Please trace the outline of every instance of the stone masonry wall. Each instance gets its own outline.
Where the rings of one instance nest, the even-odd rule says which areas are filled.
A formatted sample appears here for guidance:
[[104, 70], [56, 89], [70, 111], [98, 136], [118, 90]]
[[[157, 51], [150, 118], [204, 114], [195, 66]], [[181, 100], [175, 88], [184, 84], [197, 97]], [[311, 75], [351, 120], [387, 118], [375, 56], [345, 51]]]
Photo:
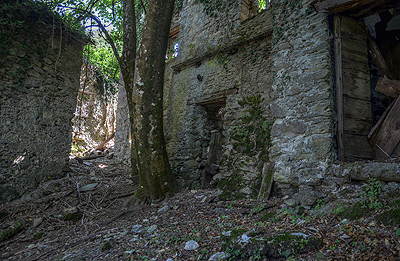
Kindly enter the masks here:
[[[215, 180], [221, 184], [221, 188], [228, 191], [225, 198], [247, 196], [253, 193], [263, 164], [257, 154], [248, 155], [232, 145], [236, 129], [242, 126], [241, 117], [247, 114], [247, 107], [241, 107], [238, 102], [246, 97], [253, 97], [260, 95], [262, 100], [262, 114], [268, 119], [268, 106], [272, 81], [271, 63], [270, 56], [272, 26], [270, 21], [271, 16], [266, 12], [244, 21], [240, 20], [241, 8], [240, 1], [226, 14], [222, 12], [216, 17], [211, 17], [203, 12], [203, 5], [188, 1], [184, 6], [180, 14], [181, 18], [179, 26], [180, 30], [178, 38], [179, 48], [179, 53], [178, 57], [169, 61], [166, 71], [164, 96], [165, 116], [165, 133], [168, 153], [172, 168], [178, 179], [185, 186], [199, 189], [210, 148], [211, 131], [218, 129], [222, 135], [222, 141], [221, 156], [218, 162], [220, 166], [220, 173], [214, 176]], [[231, 19], [229, 23], [221, 22], [221, 17], [227, 17]], [[229, 184], [235, 184], [234, 189]]]
[[131, 152], [130, 143], [131, 145], [130, 132], [131, 130], [129, 118], [129, 111], [126, 91], [121, 76], [120, 84], [118, 90], [118, 99], [116, 115], [116, 122], [115, 139], [114, 137], [115, 144], [114, 146], [115, 156], [118, 160], [127, 165], [131, 165]]
[[292, 197], [291, 203], [300, 203], [304, 205], [313, 205], [318, 197], [324, 196], [323, 191], [325, 185], [330, 186], [331, 165], [333, 161], [333, 103], [331, 55], [328, 14], [315, 12], [309, 0], [302, 1], [290, 1], [295, 4], [292, 8], [286, 7], [286, 9], [277, 3], [272, 3], [276, 17], [273, 44], [273, 69], [275, 73], [272, 96], [273, 102], [270, 106], [275, 122], [272, 129], [272, 138], [271, 159], [275, 164], [275, 180], [283, 193]]
[[22, 25], [13, 28], [2, 23], [1, 33], [0, 80], [0, 201], [8, 201], [19, 197], [28, 191], [34, 189], [42, 180], [63, 177], [71, 148], [72, 118], [75, 110], [81, 64], [81, 52], [85, 43], [82, 37], [64, 26], [56, 18], [53, 26], [53, 17], [48, 11], [35, 6], [39, 9], [24, 9], [32, 7], [32, 3], [21, 9], [8, 10], [10, 25], [22, 21]]
[[[179, 43], [178, 57], [168, 60], [165, 74], [164, 104], [165, 108], [164, 118], [167, 149], [172, 168], [178, 179], [186, 187], [199, 188], [210, 148], [211, 131], [218, 129], [222, 135], [221, 155], [219, 159], [220, 170], [213, 178], [224, 192], [222, 196], [227, 199], [257, 196], [260, 187], [262, 170], [270, 160], [275, 164], [274, 177], [279, 191], [290, 197], [289, 204], [300, 203], [306, 206], [314, 204], [317, 198], [324, 196], [323, 190], [336, 182], [332, 172], [334, 153], [332, 66], [328, 14], [314, 11], [313, 1], [292, 0], [286, 6], [278, 1], [270, 3], [272, 8], [244, 21], [240, 20], [240, 1], [227, 13], [211, 17], [203, 12], [203, 4], [188, 0], [184, 5], [180, 15], [178, 43]], [[230, 17], [229, 23], [223, 23], [218, 17]], [[216, 107], [218, 112], [209, 112]]]

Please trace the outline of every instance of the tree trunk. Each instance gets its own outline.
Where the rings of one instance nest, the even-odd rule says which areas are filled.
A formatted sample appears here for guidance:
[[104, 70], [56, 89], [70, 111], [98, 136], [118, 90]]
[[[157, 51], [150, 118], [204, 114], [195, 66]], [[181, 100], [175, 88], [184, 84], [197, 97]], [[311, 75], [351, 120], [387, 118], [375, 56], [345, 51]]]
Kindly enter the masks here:
[[136, 163], [139, 176], [139, 188], [137, 196], [140, 197], [155, 199], [165, 197], [167, 193], [176, 189], [177, 185], [176, 181], [170, 169], [165, 144], [163, 130], [163, 90], [164, 78], [165, 58], [167, 47], [169, 31], [174, 7], [174, 0], [152, 0], [148, 5], [142, 43], [139, 50], [139, 56], [137, 62], [137, 69], [135, 83], [135, 89], [133, 93], [134, 117], [132, 127], [134, 131], [132, 137], [135, 142], [136, 150]]
[[[127, 95], [127, 99], [129, 112], [129, 117], [131, 128], [131, 133], [134, 133], [134, 120], [135, 114], [133, 100], [132, 98], [134, 90], [134, 82], [136, 54], [136, 31], [135, 8], [135, 0], [127, 0], [123, 2], [123, 28], [124, 32], [123, 37], [123, 49], [121, 58], [119, 60], [123, 83], [125, 87]], [[131, 151], [131, 157], [132, 175], [134, 176], [138, 175], [138, 171], [136, 166], [136, 146], [134, 140], [132, 140]]]

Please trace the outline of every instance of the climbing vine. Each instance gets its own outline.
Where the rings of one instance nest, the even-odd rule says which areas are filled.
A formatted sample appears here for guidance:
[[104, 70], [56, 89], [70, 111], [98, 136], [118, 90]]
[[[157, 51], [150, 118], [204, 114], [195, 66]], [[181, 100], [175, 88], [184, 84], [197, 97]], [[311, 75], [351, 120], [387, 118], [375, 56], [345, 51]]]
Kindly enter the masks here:
[[239, 4], [237, 0], [195, 0], [195, 3], [202, 3], [204, 7], [203, 8], [203, 12], [211, 17], [215, 17], [214, 18], [218, 17], [221, 13], [221, 11], [226, 11], [232, 10], [229, 8], [235, 7]]
[[303, 7], [302, 0], [285, 0], [282, 2], [274, 2], [271, 6], [273, 13], [274, 26], [273, 31], [273, 37], [272, 42], [275, 46], [279, 41], [284, 40], [288, 42], [292, 38], [297, 36], [298, 32], [299, 25], [299, 21], [297, 18], [300, 14]]

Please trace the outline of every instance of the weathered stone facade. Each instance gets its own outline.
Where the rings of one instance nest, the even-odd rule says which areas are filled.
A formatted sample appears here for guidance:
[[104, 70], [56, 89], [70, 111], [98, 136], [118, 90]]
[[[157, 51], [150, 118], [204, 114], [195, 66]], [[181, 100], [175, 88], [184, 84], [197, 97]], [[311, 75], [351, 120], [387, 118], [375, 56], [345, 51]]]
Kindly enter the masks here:
[[[172, 168], [180, 182], [186, 187], [197, 188], [204, 184], [203, 175], [208, 173], [224, 192], [222, 196], [227, 199], [258, 196], [262, 175], [273, 169], [276, 188], [290, 199], [290, 204], [314, 205], [317, 199], [326, 196], [352, 179], [363, 180], [369, 178], [364, 175], [356, 175], [358, 171], [369, 167], [349, 164], [338, 165], [338, 116], [337, 80], [338, 74], [335, 70], [335, 54], [333, 18], [341, 12], [333, 14], [325, 8], [316, 8], [318, 0], [293, 0], [286, 3], [271, 0], [269, 8], [247, 19], [243, 19], [244, 2], [247, 6], [250, 1], [239, 1], [210, 15], [199, 1], [187, 0], [184, 4], [179, 17], [171, 29], [180, 31], [177, 38], [179, 45], [178, 56], [168, 60], [165, 75], [164, 103], [165, 109], [164, 119], [167, 148]], [[370, 107], [368, 69], [368, 57], [357, 55], [357, 61], [349, 57], [343, 64], [347, 74], [354, 82], [349, 83], [350, 92], [356, 92], [363, 88], [363, 97], [343, 93], [345, 102], [350, 98], [355, 101], [346, 105], [351, 109], [354, 103], [354, 112], [348, 111], [344, 118], [349, 138], [346, 145], [352, 155], [345, 160], [366, 160], [370, 150], [367, 135], [372, 123], [370, 118], [361, 120], [355, 115], [360, 111], [358, 104], [364, 103]], [[379, 164], [373, 164], [373, 173], [368, 177], [379, 177]], [[382, 165], [382, 169], [390, 169], [392, 173], [396, 165]], [[366, 42], [358, 43], [359, 39], [351, 39], [359, 46], [366, 46]], [[220, 166], [218, 170], [210, 169], [211, 164]], [[394, 181], [393, 177], [389, 178], [382, 174], [386, 181]], [[351, 63], [355, 69], [350, 71]], [[361, 66], [364, 71], [361, 78]]]
[[1, 23], [0, 90], [0, 201], [12, 200], [35, 188], [42, 180], [63, 177], [71, 148], [72, 119], [76, 105], [76, 98], [79, 87], [79, 78], [82, 61], [82, 50], [87, 40], [79, 34], [68, 28], [56, 18], [44, 7], [33, 2], [16, 7], [15, 1], [10, 1], [1, 5], [3, 16], [7, 12], [7, 23]]
[[[313, 11], [313, 6], [306, 4], [312, 1], [299, 1], [297, 6], [283, 10], [283, 7], [276, 6], [275, 13], [277, 19], [273, 22], [277, 25], [274, 36], [274, 42], [273, 69], [275, 73], [273, 87], [273, 101], [270, 105], [275, 122], [271, 134], [272, 138], [271, 159], [275, 164], [275, 180], [284, 193], [293, 196], [307, 205], [313, 204], [322, 191], [313, 190], [326, 184], [334, 154], [333, 147], [334, 136], [333, 129], [333, 102], [331, 54], [328, 13]], [[281, 32], [285, 28], [289, 28], [288, 30]]]

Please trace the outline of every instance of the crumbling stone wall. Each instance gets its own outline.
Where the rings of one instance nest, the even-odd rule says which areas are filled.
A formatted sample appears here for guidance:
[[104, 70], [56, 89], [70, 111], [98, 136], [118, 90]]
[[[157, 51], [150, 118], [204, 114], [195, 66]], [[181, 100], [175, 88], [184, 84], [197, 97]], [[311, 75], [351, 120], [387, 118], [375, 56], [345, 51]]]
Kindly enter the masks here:
[[[165, 112], [164, 117], [167, 148], [173, 170], [183, 185], [194, 188], [199, 187], [207, 162], [210, 146], [211, 132], [217, 128], [221, 133], [221, 153], [218, 164], [220, 168], [213, 178], [224, 191], [223, 197], [229, 199], [258, 195], [262, 172], [268, 161], [273, 162], [275, 179], [279, 191], [291, 198], [290, 203], [300, 203], [307, 206], [314, 204], [317, 198], [324, 196], [323, 190], [341, 181], [332, 175], [332, 164], [334, 160], [334, 138], [333, 121], [334, 117], [331, 50], [328, 13], [314, 11], [313, 1], [292, 0], [286, 5], [276, 0], [270, 3], [271, 8], [241, 22], [240, 2], [226, 14], [220, 16], [232, 19], [227, 23], [222, 23], [218, 16], [209, 16], [204, 12], [202, 3], [186, 1], [180, 14], [178, 43], [179, 43], [178, 57], [169, 60], [166, 69], [164, 99]], [[217, 108], [217, 117], [210, 117], [212, 108]], [[255, 132], [256, 127], [261, 128], [262, 132]], [[259, 117], [257, 122], [251, 118]]]
[[[248, 114], [248, 108], [240, 106], [238, 102], [246, 98], [260, 96], [260, 112], [267, 122], [269, 115], [267, 105], [269, 103], [272, 78], [270, 52], [271, 46], [272, 16], [265, 12], [245, 21], [241, 21], [241, 1], [237, 1], [227, 13], [222, 12], [216, 17], [211, 17], [203, 11], [203, 4], [188, 1], [181, 11], [178, 57], [169, 61], [166, 71], [164, 99], [165, 113], [165, 133], [168, 153], [173, 170], [183, 185], [193, 188], [200, 187], [210, 151], [211, 131], [218, 130], [221, 135], [221, 151], [217, 164], [220, 168], [219, 173], [213, 177], [226, 192], [225, 198], [236, 198], [257, 194], [260, 183], [260, 175], [263, 164], [259, 151], [263, 149], [261, 144], [253, 151], [245, 152], [234, 136], [238, 134], [237, 130], [243, 127], [242, 117]], [[221, 22], [222, 17], [229, 17], [229, 22]]]
[[305, 0], [303, 1], [290, 1], [295, 5], [291, 7], [282, 5], [278, 3], [272, 3], [274, 14], [276, 18], [273, 42], [273, 64], [274, 76], [271, 109], [272, 115], [275, 119], [271, 134], [272, 138], [271, 159], [275, 164], [275, 180], [283, 193], [292, 197], [292, 201], [306, 205], [313, 205], [318, 197], [323, 197], [324, 185], [329, 186], [335, 184], [330, 177], [332, 163], [334, 158], [333, 149], [334, 132], [333, 127], [333, 102], [331, 52], [328, 13], [314, 11], [311, 1]]
[[13, 1], [6, 2], [2, 5], [0, 15], [8, 18], [0, 24], [1, 53], [0, 58], [0, 187], [0, 201], [12, 200], [19, 197], [29, 190], [34, 189], [42, 180], [57, 178], [63, 176], [71, 148], [72, 119], [76, 105], [76, 97], [79, 86], [79, 77], [82, 60], [81, 53], [86, 40], [79, 34], [69, 29], [49, 12], [46, 8], [36, 3], [26, 1], [26, 5], [19, 6]]

